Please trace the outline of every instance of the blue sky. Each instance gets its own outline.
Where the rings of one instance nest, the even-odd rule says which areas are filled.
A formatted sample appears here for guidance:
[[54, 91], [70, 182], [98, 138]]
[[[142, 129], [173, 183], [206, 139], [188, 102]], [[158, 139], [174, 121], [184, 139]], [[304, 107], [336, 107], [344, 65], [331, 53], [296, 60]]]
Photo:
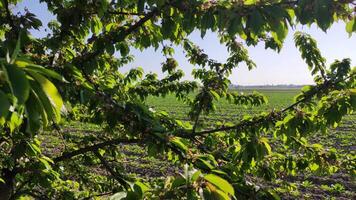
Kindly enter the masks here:
[[[240, 65], [233, 73], [230, 78], [233, 84], [250, 85], [281, 84], [312, 84], [313, 80], [307, 66], [301, 58], [299, 52], [295, 46], [293, 40], [293, 35], [295, 31], [302, 31], [311, 34], [318, 42], [318, 46], [328, 63], [332, 62], [336, 59], [351, 58], [354, 67], [356, 64], [356, 36], [354, 33], [351, 37], [346, 33], [344, 21], [336, 23], [325, 33], [314, 25], [310, 27], [306, 26], [297, 26], [294, 30], [290, 30], [283, 47], [280, 53], [270, 50], [265, 50], [262, 43], [254, 47], [248, 47], [250, 56], [258, 66], [250, 72], [245, 65]], [[119, 70], [125, 72], [131, 68], [138, 67], [142, 67], [147, 72], [156, 72], [161, 77], [165, 76], [161, 72], [161, 64], [165, 59], [159, 50], [155, 51], [151, 47], [142, 52], [134, 49], [130, 52], [135, 56], [136, 60]], [[224, 62], [228, 55], [225, 46], [220, 44], [216, 34], [210, 32], [202, 39], [199, 32], [194, 32], [190, 35], [190, 39], [197, 43], [210, 57], [219, 61]], [[45, 26], [54, 17], [48, 12], [45, 4], [41, 4], [36, 0], [24, 0], [22, 3], [16, 6], [15, 11], [23, 11], [24, 6], [40, 18]], [[192, 80], [191, 71], [195, 66], [188, 63], [181, 48], [176, 48], [174, 57], [186, 74], [185, 79]], [[44, 28], [39, 31], [34, 31], [33, 34], [38, 37], [46, 35]]]

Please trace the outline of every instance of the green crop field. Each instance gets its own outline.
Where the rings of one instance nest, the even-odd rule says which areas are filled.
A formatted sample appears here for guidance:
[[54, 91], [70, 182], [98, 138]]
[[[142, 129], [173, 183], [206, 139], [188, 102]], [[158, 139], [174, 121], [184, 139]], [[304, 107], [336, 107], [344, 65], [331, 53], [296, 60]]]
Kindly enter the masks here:
[[[248, 106], [241, 106], [230, 104], [226, 99], [221, 99], [218, 104], [215, 112], [201, 118], [202, 121], [207, 121], [214, 122], [227, 120], [228, 121], [232, 120], [239, 121], [244, 114], [248, 114], [252, 115], [262, 111], [267, 112], [273, 109], [280, 109], [290, 105], [293, 101], [294, 96], [298, 94], [298, 89], [285, 89], [281, 90], [275, 89], [271, 89], [269, 90], [260, 90], [259, 92], [267, 96], [269, 103], [265, 105], [256, 107]], [[164, 111], [174, 116], [178, 119], [185, 120], [187, 119], [187, 114], [189, 111], [189, 107], [180, 101], [176, 100], [175, 96], [171, 95], [164, 98], [156, 97], [152, 97], [147, 100], [147, 103], [152, 106], [152, 108], [158, 111]], [[239, 92], [247, 93], [251, 93], [254, 91], [248, 90], [243, 90]]]
[[[249, 177], [252, 182], [257, 183], [262, 187], [277, 187], [276, 191], [280, 193], [283, 199], [356, 199], [355, 164], [356, 158], [355, 154], [356, 146], [356, 115], [354, 114], [345, 117], [341, 125], [335, 129], [329, 130], [325, 133], [319, 133], [310, 136], [311, 142], [321, 144], [328, 149], [336, 148], [338, 151], [337, 155], [340, 163], [336, 173], [331, 175], [313, 174], [307, 172], [293, 176], [280, 174], [276, 181], [272, 185], [254, 177]], [[159, 155], [152, 157], [148, 157], [144, 146], [136, 145], [119, 145], [122, 160], [119, 167], [123, 170], [128, 171], [133, 177], [138, 176], [149, 181], [154, 183], [156, 179], [163, 179], [181, 172], [181, 170], [169, 162], [166, 158]], [[201, 123], [207, 125], [220, 122], [231, 121], [238, 122], [244, 114], [248, 114], [252, 116], [261, 112], [267, 112], [273, 109], [282, 109], [293, 103], [294, 96], [298, 94], [299, 90], [294, 89], [270, 90], [259, 90], [258, 92], [262, 93], [268, 97], [268, 104], [259, 107], [243, 106], [237, 106], [229, 104], [226, 100], [222, 99], [217, 106], [215, 112], [205, 115], [200, 118]], [[47, 142], [43, 143], [48, 154], [55, 154], [70, 146], [79, 145], [72, 142], [75, 141], [84, 141], [94, 134], [102, 134], [105, 138], [104, 130], [97, 126], [88, 123], [72, 122], [66, 122], [61, 132], [66, 142], [64, 143], [59, 140], [57, 136], [49, 132], [41, 137], [47, 138]], [[164, 98], [160, 97], [148, 97], [147, 104], [157, 112], [163, 111], [168, 113], [175, 118], [184, 121], [189, 119], [187, 115], [189, 111], [188, 106], [179, 101], [172, 95], [169, 95]], [[94, 163], [90, 169], [88, 169], [88, 173], [93, 173], [97, 179], [106, 172], [99, 171]], [[275, 151], [283, 153], [283, 148]], [[250, 93], [250, 90], [243, 90], [244, 93]]]

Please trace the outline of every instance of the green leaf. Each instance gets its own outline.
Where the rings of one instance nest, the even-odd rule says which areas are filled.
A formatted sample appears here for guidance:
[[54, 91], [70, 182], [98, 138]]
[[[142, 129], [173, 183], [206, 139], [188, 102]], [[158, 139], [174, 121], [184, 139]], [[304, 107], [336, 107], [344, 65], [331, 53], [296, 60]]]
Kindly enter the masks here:
[[236, 16], [232, 16], [230, 20], [229, 27], [228, 25], [227, 32], [232, 36], [236, 34], [236, 33], [240, 33], [240, 34], [244, 33], [242, 31], [242, 23], [241, 23], [242, 21], [240, 15], [234, 15]]
[[346, 24], [346, 30], [349, 34], [350, 38], [352, 34], [354, 32], [356, 32], [356, 19], [354, 18]]
[[122, 200], [122, 199], [126, 198], [127, 194], [126, 192], [119, 192], [115, 194], [108, 199], [113, 200]]
[[266, 193], [267, 193], [269, 198], [271, 198], [271, 200], [280, 200], [280, 198], [278, 194], [274, 191], [271, 189], [267, 190]]
[[19, 37], [17, 41], [16, 46], [12, 54], [10, 63], [13, 64], [15, 61], [20, 51], [20, 46], [21, 44], [20, 39], [20, 35], [22, 34], [19, 34]]
[[[49, 163], [54, 164], [54, 161], [50, 158], [46, 156], [42, 156], [41, 159], [42, 159]], [[39, 146], [41, 144], [40, 141], [37, 140], [36, 143], [37, 141]]]
[[267, 154], [268, 154], [268, 155], [272, 153], [271, 147], [270, 146], [268, 142], [268, 139], [263, 137], [264, 138], [260, 138], [260, 142], [263, 144]]
[[315, 14], [317, 21], [318, 26], [324, 31], [326, 31], [331, 25], [333, 21], [333, 16], [331, 12], [333, 4], [333, 0], [317, 0], [314, 2], [315, 6]]
[[195, 164], [195, 166], [201, 169], [208, 170], [214, 169], [216, 167], [214, 166], [208, 161], [202, 158], [198, 158], [194, 164]]
[[242, 2], [244, 3], [242, 4], [247, 5], [252, 5], [256, 4], [257, 0], [246, 0]]
[[178, 148], [182, 150], [186, 153], [188, 151], [188, 147], [182, 142], [182, 138], [176, 137], [174, 137], [171, 141], [171, 143], [178, 147]]
[[200, 170], [197, 170], [192, 176], [191, 180], [194, 182], [195, 181], [199, 178], [202, 173]]
[[186, 184], [187, 180], [180, 176], [176, 178], [175, 178], [172, 183], [172, 187], [173, 189], [181, 186]]
[[127, 44], [121, 44], [117, 46], [120, 52], [121, 56], [126, 56], [130, 53], [130, 49]]
[[295, 10], [295, 13], [299, 22], [303, 25], [310, 23], [313, 18], [313, 13], [311, 9], [309, 9], [313, 7], [307, 2], [310, 2], [310, 0], [299, 0], [298, 2], [298, 6]]
[[26, 77], [26, 75], [20, 68], [15, 65], [11, 65], [7, 64], [8, 65], [3, 65], [3, 68], [5, 72], [7, 77], [7, 81], [10, 87], [13, 94], [17, 99], [17, 103], [21, 104], [25, 103], [29, 95], [30, 89], [29, 83]]
[[253, 33], [258, 34], [259, 34], [261, 30], [262, 30], [265, 23], [264, 17], [262, 15], [259, 11], [260, 10], [254, 9], [252, 13], [250, 14], [247, 22], [247, 26], [250, 28]]
[[[40, 129], [41, 125], [47, 126], [48, 124], [48, 119], [47, 114], [42, 102], [40, 100], [36, 93], [32, 90], [29, 97], [28, 101], [26, 103], [26, 112], [28, 116], [27, 118], [28, 120], [28, 129], [27, 131], [31, 133], [34, 133]], [[42, 120], [42, 124], [41, 124], [41, 120]]]
[[6, 118], [7, 114], [8, 116], [10, 105], [10, 103], [7, 96], [4, 92], [0, 90], [0, 120], [1, 122], [1, 118]]
[[107, 44], [106, 47], [106, 51], [109, 55], [113, 55], [115, 52], [115, 46], [112, 44]]
[[213, 14], [208, 12], [206, 13], [205, 13], [201, 19], [201, 28], [205, 30], [210, 29], [214, 29], [215, 23], [215, 18]]
[[161, 32], [164, 38], [168, 38], [172, 36], [176, 32], [177, 28], [177, 26], [175, 22], [169, 17], [162, 19], [162, 23]]
[[11, 115], [11, 117], [9, 121], [8, 120], [8, 125], [10, 129], [10, 132], [12, 132], [21, 125], [22, 121], [23, 121], [22, 118], [17, 114], [19, 113], [13, 112]]
[[26, 148], [26, 153], [30, 156], [35, 156], [41, 153], [41, 149], [35, 144], [27, 141], [26, 144], [27, 142], [27, 147], [29, 148]]
[[204, 175], [204, 179], [211, 183], [226, 193], [233, 195], [234, 195], [234, 189], [230, 183], [224, 179], [214, 174], [209, 174], [205, 176]]
[[[63, 104], [62, 98], [57, 89], [53, 84], [52, 82], [51, 82], [43, 76], [37, 73], [29, 72], [34, 79], [38, 82], [42, 90], [50, 102], [50, 103], [54, 109], [53, 108], [54, 114], [53, 112], [56, 122], [60, 121], [60, 112], [62, 108]], [[49, 110], [48, 108], [45, 110]], [[39, 95], [40, 97], [42, 96], [40, 95]]]
[[31, 70], [31, 71], [40, 73], [45, 76], [48, 77], [55, 79], [62, 82], [68, 82], [64, 79], [65, 78], [53, 70], [47, 69], [39, 65], [32, 64], [28, 63], [24, 69], [26, 71]]
[[222, 191], [217, 189], [217, 190], [212, 191], [211, 195], [212, 194], [215, 198], [213, 199], [224, 200], [229, 200], [231, 199], [227, 194]]
[[215, 100], [219, 100], [220, 99], [220, 95], [215, 91], [213, 90], [209, 90], [210, 94], [212, 95]]
[[277, 41], [280, 44], [282, 44], [288, 33], [288, 29], [283, 22], [278, 22], [280, 23], [276, 23], [278, 24], [272, 27], [274, 31], [273, 33], [272, 31], [272, 36], [276, 42]]
[[103, 27], [102, 23], [99, 17], [96, 16], [92, 19], [91, 24], [91, 30], [93, 34], [98, 35], [102, 29]]
[[311, 171], [317, 171], [315, 170], [319, 169], [320, 166], [319, 165], [315, 163], [311, 163], [310, 165], [309, 163], [309, 167]]
[[140, 198], [143, 198], [145, 192], [149, 190], [150, 188], [146, 185], [145, 184], [138, 181], [134, 184], [134, 189], [135, 193], [137, 193]]
[[125, 200], [135, 200], [140, 199], [140, 198], [139, 194], [136, 193], [132, 191], [128, 191], [130, 192], [127, 192], [127, 196], [126, 196]]

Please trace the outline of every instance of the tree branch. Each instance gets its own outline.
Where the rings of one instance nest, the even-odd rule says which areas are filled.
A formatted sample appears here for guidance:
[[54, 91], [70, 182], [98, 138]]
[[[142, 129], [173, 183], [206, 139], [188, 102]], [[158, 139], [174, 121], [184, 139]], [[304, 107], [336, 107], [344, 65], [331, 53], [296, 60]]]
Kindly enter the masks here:
[[[109, 42], [112, 44], [114, 44], [123, 40], [129, 35], [149, 20], [155, 16], [159, 13], [159, 9], [155, 8], [150, 12], [148, 13], [134, 24], [122, 31], [115, 32], [111, 32], [108, 34], [104, 34], [100, 37], [92, 38], [88, 40], [92, 42], [90, 43], [98, 42], [101, 37], [104, 41]], [[82, 64], [99, 55], [103, 50], [104, 49], [96, 49], [95, 51], [91, 52], [86, 52], [81, 56], [76, 58], [76, 60], [80, 62]], [[99, 41], [99, 42], [103, 42], [101, 41]]]
[[258, 117], [254, 120], [250, 121], [243, 121], [233, 126], [222, 127], [211, 130], [207, 130], [199, 132], [195, 132], [195, 133], [191, 131], [187, 132], [182, 132], [178, 135], [177, 136], [185, 138], [193, 138], [197, 136], [202, 136], [222, 131], [241, 130], [247, 127], [254, 126], [267, 120], [277, 120], [281, 118], [283, 113], [293, 109], [300, 104], [306, 102], [310, 100], [319, 92], [323, 91], [327, 89], [331, 86], [335, 85], [340, 82], [348, 79], [351, 77], [347, 77], [344, 79], [333, 82], [331, 80], [327, 81], [326, 81], [314, 92], [308, 96], [279, 111], [277, 112], [272, 112], [266, 117]]
[[99, 159], [103, 165], [118, 182], [127, 189], [131, 188], [130, 187], [129, 184], [125, 181], [124, 177], [113, 169], [111, 168], [109, 164], [105, 159], [98, 151], [99, 150], [95, 150], [94, 153], [97, 158], [99, 158]]
[[136, 139], [116, 139], [108, 141], [107, 141], [90, 146], [84, 147], [77, 150], [75, 150], [71, 152], [66, 152], [62, 154], [62, 155], [53, 159], [54, 162], [60, 162], [69, 159], [78, 155], [84, 154], [88, 152], [93, 152], [101, 148], [103, 148], [109, 146], [121, 144], [132, 144], [140, 142], [142, 140]]
[[138, 13], [130, 12], [116, 11], [107, 11], [109, 14], [120, 15], [136, 16], [145, 16], [144, 13]]

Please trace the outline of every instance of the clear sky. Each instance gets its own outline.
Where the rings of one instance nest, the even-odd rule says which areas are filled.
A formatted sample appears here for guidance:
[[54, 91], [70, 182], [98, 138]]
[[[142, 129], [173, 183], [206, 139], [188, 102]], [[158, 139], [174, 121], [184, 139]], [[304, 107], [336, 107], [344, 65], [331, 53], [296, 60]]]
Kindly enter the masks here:
[[[299, 52], [295, 46], [293, 40], [293, 35], [295, 31], [302, 31], [311, 34], [318, 42], [318, 46], [328, 63], [332, 62], [336, 59], [351, 58], [353, 67], [356, 65], [356, 33], [350, 37], [346, 32], [344, 22], [337, 22], [325, 33], [316, 27], [299, 26], [294, 30], [290, 30], [283, 48], [280, 53], [270, 50], [265, 50], [262, 43], [254, 47], [248, 47], [250, 55], [258, 67], [249, 72], [247, 67], [243, 65], [234, 70], [230, 78], [233, 84], [250, 85], [281, 84], [312, 84], [313, 81], [307, 66], [301, 58]], [[142, 51], [132, 49], [131, 53], [135, 56], [136, 60], [119, 70], [125, 72], [130, 68], [141, 67], [147, 72], [154, 72], [163, 77], [161, 70], [161, 64], [165, 59], [159, 50], [156, 51], [152, 48]], [[220, 44], [218, 39], [215, 33], [209, 33], [202, 39], [199, 32], [194, 32], [190, 35], [190, 39], [197, 43], [210, 57], [219, 61], [224, 62], [228, 55], [225, 46]], [[38, 16], [45, 26], [54, 17], [48, 12], [45, 4], [40, 4], [38, 0], [24, 0], [22, 3], [16, 6], [15, 11], [22, 11], [25, 7]], [[175, 50], [174, 58], [176, 58], [186, 75], [185, 79], [192, 80], [191, 71], [194, 67], [186, 61], [182, 49], [177, 47]], [[42, 37], [46, 34], [43, 27], [40, 31], [34, 31], [33, 34], [38, 37]]]

